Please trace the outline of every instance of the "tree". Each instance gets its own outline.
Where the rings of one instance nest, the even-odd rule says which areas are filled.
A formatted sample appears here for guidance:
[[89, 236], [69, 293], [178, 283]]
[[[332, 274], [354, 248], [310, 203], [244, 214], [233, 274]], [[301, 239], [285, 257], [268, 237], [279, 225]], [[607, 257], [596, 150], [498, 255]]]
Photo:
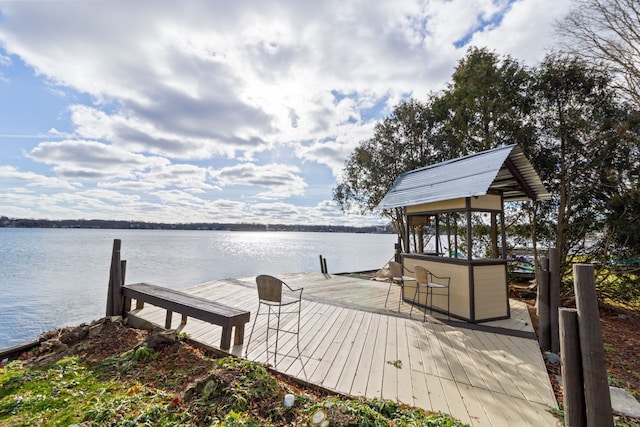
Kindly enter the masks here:
[[518, 143], [525, 148], [535, 142], [535, 128], [530, 119], [530, 114], [535, 104], [532, 94], [532, 79], [527, 69], [517, 61], [509, 56], [501, 57], [485, 48], [481, 49], [472, 46], [458, 65], [452, 76], [452, 81], [444, 92], [442, 98], [443, 109], [448, 111], [445, 128], [450, 134], [451, 146], [455, 148], [452, 157], [484, 151], [506, 144]]
[[[481, 49], [472, 46], [458, 65], [452, 76], [452, 81], [444, 92], [441, 101], [448, 113], [444, 126], [453, 142], [451, 146], [457, 148], [454, 157], [487, 150], [503, 145], [517, 143], [528, 154], [536, 143], [537, 133], [535, 122], [532, 118], [536, 104], [534, 94], [534, 80], [531, 71], [510, 56], [499, 56], [485, 48]], [[522, 221], [521, 210], [506, 209], [509, 214], [505, 219], [508, 224], [515, 224]], [[531, 228], [533, 239], [533, 248], [534, 256], [537, 261], [537, 242], [535, 238], [535, 228]], [[491, 214], [492, 233], [497, 233], [497, 215]], [[525, 213], [536, 213], [535, 203]], [[522, 227], [510, 227], [510, 231], [522, 230]], [[497, 256], [498, 248], [493, 247], [493, 256]]]
[[[374, 211], [399, 175], [410, 170], [443, 160], [443, 153], [448, 152], [443, 149], [438, 127], [441, 121], [437, 116], [437, 109], [432, 108], [435, 98], [431, 98], [426, 103], [412, 99], [400, 102], [394, 109], [393, 113], [375, 125], [373, 137], [361, 142], [346, 162], [342, 178], [334, 189], [333, 198], [344, 211], [355, 207], [362, 213]], [[383, 210], [382, 215], [390, 218], [406, 249], [406, 241], [404, 221], [401, 209]]]
[[602, 192], [597, 209], [604, 214], [604, 230], [601, 238], [596, 242], [597, 260], [604, 277], [600, 284], [600, 292], [602, 296], [626, 303], [640, 300], [640, 187], [640, 112], [628, 109], [623, 112], [617, 131], [618, 146], [621, 152], [616, 162], [609, 165], [608, 172], [603, 178]]
[[545, 220], [555, 226], [555, 246], [560, 250], [561, 264], [566, 265], [574, 260], [593, 260], [598, 246], [589, 242], [605, 233], [606, 215], [604, 207], [609, 197], [611, 184], [618, 181], [627, 170], [628, 146], [626, 112], [616, 101], [616, 93], [611, 83], [611, 77], [605, 69], [587, 63], [579, 58], [557, 55], [548, 55], [537, 71], [539, 142], [534, 152], [532, 160], [545, 179], [545, 184], [554, 197], [547, 212], [553, 214]]
[[556, 25], [557, 30], [565, 39], [565, 48], [567, 52], [582, 58], [589, 63], [605, 63], [619, 75], [619, 87], [630, 101], [634, 103], [636, 108], [640, 107], [640, 4], [637, 0], [573, 0], [573, 6], [569, 14]]
[[[530, 92], [531, 80], [526, 69], [510, 57], [501, 58], [496, 54], [485, 49], [470, 48], [466, 56], [457, 66], [451, 83], [441, 95], [431, 95], [425, 103], [414, 100], [404, 101], [395, 107], [393, 114], [376, 125], [373, 137], [361, 143], [347, 161], [342, 179], [334, 190], [334, 200], [345, 210], [355, 206], [362, 212], [373, 211], [401, 173], [431, 164], [496, 147], [502, 144], [515, 142], [531, 144], [535, 135], [533, 126], [528, 121], [529, 111], [534, 104]], [[381, 212], [392, 220], [406, 250], [408, 242], [402, 209]]]

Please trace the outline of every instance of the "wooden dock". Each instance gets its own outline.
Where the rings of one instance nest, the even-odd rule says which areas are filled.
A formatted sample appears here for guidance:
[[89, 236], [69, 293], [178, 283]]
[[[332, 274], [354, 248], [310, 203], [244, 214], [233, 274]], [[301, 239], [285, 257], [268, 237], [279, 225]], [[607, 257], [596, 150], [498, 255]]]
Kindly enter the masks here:
[[[472, 426], [557, 426], [557, 420], [549, 411], [558, 408], [526, 307], [518, 301], [511, 300], [511, 319], [476, 325], [460, 322], [447, 323], [431, 316], [423, 323], [423, 311], [414, 309], [412, 318], [408, 315], [411, 305], [404, 303], [398, 312], [399, 287], [394, 287], [385, 308], [388, 283], [316, 272], [277, 275], [293, 287], [304, 287], [298, 351], [294, 336], [286, 334], [280, 338], [276, 369], [306, 381], [349, 395], [390, 399], [429, 410], [445, 412]], [[256, 313], [258, 301], [254, 277], [214, 281], [186, 289], [186, 292]], [[267, 316], [260, 316], [251, 342], [247, 342], [253, 320], [247, 326], [244, 346], [231, 347], [230, 353], [243, 357], [248, 344], [248, 359], [273, 364], [273, 347], [267, 355], [265, 336]], [[190, 318], [184, 330], [195, 340], [217, 348], [222, 328]], [[164, 326], [165, 311], [149, 305], [135, 315]], [[296, 315], [284, 320], [291, 325]], [[173, 327], [178, 327], [180, 319], [175, 319]]]

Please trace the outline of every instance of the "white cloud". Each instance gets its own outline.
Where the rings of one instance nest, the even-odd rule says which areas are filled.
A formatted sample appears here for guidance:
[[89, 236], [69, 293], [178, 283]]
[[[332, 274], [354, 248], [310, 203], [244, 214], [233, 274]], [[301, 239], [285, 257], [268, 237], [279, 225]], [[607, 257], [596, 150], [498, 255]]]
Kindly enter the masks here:
[[[352, 221], [331, 215], [331, 207], [317, 208], [331, 195], [331, 183], [324, 183], [324, 195], [318, 191], [312, 171], [320, 165], [339, 177], [344, 162], [358, 143], [372, 134], [374, 123], [406, 95], [421, 98], [442, 88], [470, 43], [528, 60], [539, 58], [550, 43], [550, 23], [565, 11], [568, 0], [407, 0], [388, 2], [331, 0], [319, 2], [239, 0], [235, 2], [142, 0], [131, 2], [67, 2], [63, 8], [59, 2], [1, 2], [0, 67], [14, 67], [13, 55], [47, 81], [51, 90], [73, 94], [66, 111], [69, 131], [58, 122], [50, 123], [50, 140], [25, 149], [29, 160], [51, 166], [51, 177], [34, 176], [27, 180], [65, 186], [65, 178], [80, 181], [87, 188], [139, 196], [138, 205], [124, 201], [114, 210], [105, 199], [96, 207], [102, 213], [142, 219], [149, 218], [199, 218], [246, 217], [256, 221], [300, 219]], [[82, 212], [90, 193], [82, 193], [75, 211], [52, 205], [48, 213], [62, 215]], [[266, 213], [261, 216], [245, 206], [248, 200], [264, 199], [275, 203], [258, 206]], [[299, 207], [282, 202], [305, 196], [313, 186], [315, 195]], [[284, 163], [275, 158], [284, 151], [290, 154]], [[199, 213], [188, 212], [186, 207], [199, 207]]]
[[68, 181], [54, 177], [49, 177], [29, 171], [20, 171], [12, 166], [4, 165], [6, 166], [0, 166], [0, 180], [15, 181], [25, 182], [28, 187], [54, 188], [71, 190], [80, 186], [77, 184], [71, 183]]
[[43, 142], [31, 150], [27, 157], [37, 161], [48, 164], [54, 164], [54, 171], [60, 176], [78, 179], [100, 179], [132, 177], [132, 172], [147, 170], [155, 165], [160, 165], [168, 163], [166, 159], [155, 157], [148, 157], [130, 152], [113, 146], [94, 141], [80, 140], [65, 140], [58, 142]]
[[[12, 63], [10, 57], [3, 55], [0, 52], [0, 67], [4, 66], [8, 66]], [[0, 70], [0, 83], [5, 82], [9, 82], [9, 79], [6, 78], [3, 73], [1, 69]]]
[[553, 10], [556, 17], [564, 16], [569, 10], [570, 0], [531, 0], [525, 1], [521, 0], [513, 3], [509, 11], [502, 21], [500, 26], [490, 27], [483, 31], [474, 34], [470, 43], [481, 46], [491, 46], [500, 54], [508, 54], [517, 59], [524, 61], [530, 65], [535, 65], [543, 59], [544, 55], [553, 45], [552, 33], [554, 20], [549, 18], [549, 11]]
[[9, 66], [12, 62], [10, 58], [10, 57], [0, 54], [0, 66]]
[[304, 189], [308, 186], [300, 175], [300, 170], [294, 166], [283, 164], [269, 164], [261, 166], [249, 163], [245, 163], [234, 166], [225, 168], [211, 173], [216, 177], [218, 182], [222, 187], [235, 186], [249, 186], [269, 189], [255, 195], [256, 198], [277, 199], [284, 199], [292, 196], [303, 195]]

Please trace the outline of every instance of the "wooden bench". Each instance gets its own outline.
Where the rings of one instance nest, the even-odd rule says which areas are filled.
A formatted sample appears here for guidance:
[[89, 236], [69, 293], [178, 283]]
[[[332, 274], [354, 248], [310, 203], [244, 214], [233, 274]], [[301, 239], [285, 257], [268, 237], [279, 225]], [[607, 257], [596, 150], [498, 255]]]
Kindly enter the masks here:
[[142, 309], [145, 302], [167, 310], [165, 328], [170, 330], [173, 311], [182, 314], [181, 326], [186, 324], [187, 318], [192, 317], [214, 324], [222, 326], [222, 335], [219, 347], [223, 350], [229, 350], [231, 342], [231, 330], [235, 327], [234, 346], [243, 344], [245, 324], [250, 321], [250, 312], [232, 307], [203, 298], [175, 290], [147, 283], [137, 283], [122, 286], [121, 291], [124, 298], [123, 316], [131, 310], [131, 300], [136, 299], [136, 309]]

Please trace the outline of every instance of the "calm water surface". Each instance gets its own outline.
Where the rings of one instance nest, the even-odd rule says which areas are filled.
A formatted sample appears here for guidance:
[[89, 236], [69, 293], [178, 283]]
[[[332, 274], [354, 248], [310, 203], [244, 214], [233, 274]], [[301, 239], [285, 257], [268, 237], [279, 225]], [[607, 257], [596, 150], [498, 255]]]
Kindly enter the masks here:
[[22, 229], [0, 228], [0, 349], [38, 337], [41, 332], [61, 326], [78, 324], [104, 317], [111, 253], [114, 239], [122, 239], [122, 258], [127, 260], [126, 283], [145, 281], [173, 288], [183, 288], [218, 279], [269, 274], [320, 271], [318, 255], [325, 256], [330, 273], [379, 269], [393, 256], [394, 235], [333, 233], [257, 232], [138, 230], [39, 229]]

